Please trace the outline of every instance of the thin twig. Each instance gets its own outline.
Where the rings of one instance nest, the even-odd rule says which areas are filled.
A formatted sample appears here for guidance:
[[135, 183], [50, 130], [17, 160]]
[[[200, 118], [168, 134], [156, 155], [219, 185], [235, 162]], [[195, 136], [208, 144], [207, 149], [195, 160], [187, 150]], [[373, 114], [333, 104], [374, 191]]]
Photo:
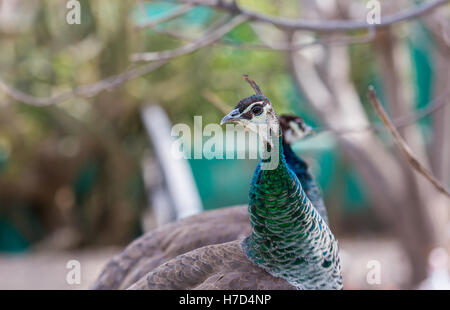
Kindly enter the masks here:
[[181, 47], [176, 49], [158, 52], [137, 53], [130, 56], [131, 61], [150, 61], [167, 60], [184, 55], [189, 54], [201, 48], [211, 44], [219, 40], [234, 28], [248, 20], [248, 18], [242, 15], [238, 15], [232, 19], [232, 20], [218, 28], [211, 31], [199, 39], [193, 42], [187, 44]]
[[73, 89], [51, 97], [40, 98], [32, 96], [14, 88], [1, 80], [0, 81], [0, 90], [16, 100], [30, 105], [39, 106], [46, 106], [62, 102], [75, 97], [92, 97], [105, 90], [109, 90], [130, 80], [146, 74], [159, 68], [167, 62], [157, 62], [148, 64], [135, 68], [130, 69], [122, 73], [104, 79], [93, 84], [80, 86]]
[[317, 21], [294, 19], [290, 18], [269, 16], [241, 8], [234, 2], [226, 2], [215, 0], [180, 0], [184, 3], [199, 5], [203, 5], [222, 10], [227, 11], [232, 14], [238, 15], [242, 15], [252, 20], [271, 24], [282, 29], [289, 30], [305, 30], [319, 32], [337, 32], [358, 30], [365, 29], [371, 26], [377, 28], [381, 28], [405, 21], [417, 18], [431, 12], [437, 8], [450, 2], [450, 0], [440, 0], [430, 1], [413, 8], [387, 16], [383, 17], [380, 23], [371, 25], [364, 21], [351, 21], [337, 20]]
[[265, 42], [263, 36], [265, 36], [265, 32], [261, 33], [253, 26], [254, 33], [259, 37], [260, 41], [264, 42], [264, 45], [275, 51], [286, 51], [291, 52], [303, 49], [304, 48], [312, 46], [321, 45], [325, 46], [328, 45], [347, 45], [362, 44], [371, 42], [375, 39], [376, 35], [376, 29], [372, 25], [368, 25], [367, 29], [367, 33], [363, 35], [354, 36], [348, 35], [338, 37], [334, 36], [325, 36], [315, 40], [316, 41], [303, 43], [295, 42], [293, 40], [294, 31], [289, 30], [285, 30], [285, 34], [286, 32], [290, 38], [285, 42]]
[[373, 107], [383, 123], [391, 134], [397, 147], [399, 148], [406, 158], [411, 166], [433, 184], [438, 190], [449, 198], [450, 198], [450, 193], [432, 174], [417, 158], [409, 147], [403, 139], [381, 104], [379, 100], [373, 87], [371, 86], [368, 91], [368, 96]]
[[[295, 42], [291, 44], [282, 42], [283, 43], [244, 43], [229, 41], [222, 39], [211, 44], [246, 50], [260, 50], [277, 52], [280, 51], [295, 51], [317, 45], [352, 45], [369, 43], [375, 39], [375, 29], [369, 26], [367, 34], [359, 36], [350, 36], [330, 38], [326, 37], [312, 42], [302, 43]], [[154, 29], [152, 31], [170, 36], [174, 38], [189, 42], [193, 42], [199, 39], [177, 31]]]

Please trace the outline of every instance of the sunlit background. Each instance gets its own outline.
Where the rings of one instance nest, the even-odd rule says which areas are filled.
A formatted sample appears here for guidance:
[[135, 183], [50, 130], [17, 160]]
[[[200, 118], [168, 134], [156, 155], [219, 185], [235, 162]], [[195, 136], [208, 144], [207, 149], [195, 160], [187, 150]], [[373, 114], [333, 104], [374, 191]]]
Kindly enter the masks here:
[[[366, 128], [369, 123], [381, 124], [366, 97], [367, 86], [373, 85], [393, 117], [409, 116], [434, 104], [433, 99], [448, 93], [450, 79], [450, 9], [448, 5], [435, 10], [435, 17], [409, 21], [379, 32], [367, 42], [307, 46], [298, 52], [299, 66], [294, 69], [287, 52], [257, 47], [285, 39], [276, 28], [267, 24], [246, 22], [233, 29], [219, 41], [188, 54], [172, 58], [159, 68], [91, 96], [82, 93], [43, 107], [30, 104], [0, 87], [0, 289], [82, 289], [90, 286], [108, 259], [144, 232], [177, 218], [182, 212], [170, 188], [189, 183], [184, 199], [190, 199], [193, 212], [247, 203], [249, 186], [257, 160], [193, 159], [185, 160], [178, 180], [171, 181], [165, 176], [173, 163], [155, 150], [166, 146], [162, 141], [171, 141], [170, 126], [184, 122], [194, 130], [194, 116], [202, 116], [203, 125], [220, 122], [224, 114], [204, 94], [212, 94], [230, 107], [253, 92], [240, 76], [250, 74], [271, 100], [278, 114], [295, 113], [316, 129], [317, 135], [294, 145], [294, 150], [308, 162], [323, 191], [332, 229], [339, 241], [343, 265], [344, 287], [349, 289], [448, 288], [448, 239], [450, 232], [448, 217], [449, 201], [409, 167], [384, 130], [373, 133]], [[34, 98], [52, 97], [81, 85], [88, 85], [137, 67], [130, 59], [132, 53], [168, 50], [183, 46], [188, 38], [199, 38], [205, 30], [227, 17], [226, 13], [207, 6], [196, 6], [174, 19], [150, 27], [145, 24], [157, 21], [182, 5], [176, 1], [132, 1], [110, 0], [81, 1], [81, 23], [70, 25], [66, 20], [66, 1], [0, 0], [0, 82]], [[438, 179], [450, 188], [450, 109], [448, 105], [407, 124], [402, 133]], [[365, 19], [366, 0], [325, 1], [239, 0], [240, 6], [265, 14], [308, 19]], [[388, 14], [412, 8], [424, 1], [382, 1], [382, 14]], [[74, 259], [81, 263], [81, 284], [70, 285], [66, 282], [67, 262]], [[313, 83], [319, 78], [330, 92], [332, 108], [319, 109], [315, 98], [323, 98], [323, 90]], [[298, 38], [302, 42], [312, 42], [329, 34], [303, 31]], [[368, 280], [378, 261], [381, 275], [379, 284]], [[146, 124], [145, 111], [152, 113], [146, 122], [161, 121], [169, 127]], [[364, 36], [367, 31], [359, 30], [336, 36]], [[364, 134], [338, 132], [357, 128]], [[440, 20], [439, 28], [431, 24]]]

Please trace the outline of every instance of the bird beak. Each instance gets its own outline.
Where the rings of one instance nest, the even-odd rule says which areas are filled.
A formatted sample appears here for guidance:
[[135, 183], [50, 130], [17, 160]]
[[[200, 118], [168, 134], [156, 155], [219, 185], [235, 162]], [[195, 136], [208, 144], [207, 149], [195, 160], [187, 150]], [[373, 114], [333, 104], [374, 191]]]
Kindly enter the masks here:
[[306, 124], [305, 132], [305, 136], [315, 135], [316, 133], [316, 131], [311, 127], [307, 125]]
[[238, 109], [235, 109], [228, 114], [221, 120], [220, 125], [222, 125], [226, 123], [234, 122], [240, 120], [240, 113]]

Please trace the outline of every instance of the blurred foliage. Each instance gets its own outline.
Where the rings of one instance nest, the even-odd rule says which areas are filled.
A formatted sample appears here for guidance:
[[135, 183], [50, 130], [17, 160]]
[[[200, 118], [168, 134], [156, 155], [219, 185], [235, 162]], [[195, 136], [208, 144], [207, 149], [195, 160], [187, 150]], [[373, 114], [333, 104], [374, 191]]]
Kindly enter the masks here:
[[[241, 75], [247, 73], [261, 85], [279, 114], [293, 112], [303, 115], [310, 124], [321, 127], [317, 117], [311, 113], [288, 72], [284, 54], [269, 51], [241, 50], [221, 45], [215, 45], [173, 60], [156, 71], [92, 98], [76, 98], [51, 107], [37, 108], [14, 102], [0, 94], [0, 250], [19, 250], [69, 226], [73, 241], [63, 246], [74, 247], [92, 244], [125, 243], [140, 233], [139, 217], [147, 202], [141, 174], [141, 158], [150, 147], [140, 119], [139, 109], [142, 104], [157, 103], [164, 107], [173, 122], [193, 125], [193, 115], [203, 115], [203, 124], [218, 122], [223, 114], [203, 98], [202, 93], [206, 89], [215, 93], [231, 106], [252, 93], [247, 84], [242, 82]], [[0, 77], [24, 92], [40, 97], [50, 96], [78, 85], [91, 83], [126, 70], [130, 66], [129, 55], [134, 52], [163, 50], [181, 46], [181, 41], [149, 29], [137, 29], [136, 25], [157, 18], [176, 5], [174, 1], [152, 1], [141, 6], [140, 1], [105, 0], [81, 1], [81, 25], [67, 25], [65, 1], [15, 1], [17, 16], [10, 16], [9, 23], [0, 23]], [[315, 174], [327, 194], [326, 201], [331, 213], [364, 211], [369, 206], [365, 190], [350, 163], [343, 162], [336, 150], [334, 137], [325, 136], [312, 142], [303, 142], [296, 147], [311, 163]], [[206, 208], [245, 202], [253, 163], [237, 163], [233, 168], [241, 174], [223, 176], [230, 166], [226, 166], [224, 161], [206, 163], [200, 161], [191, 163]], [[371, 48], [367, 45], [351, 46], [352, 73], [362, 99], [369, 83], [379, 84]], [[205, 7], [198, 7], [184, 16], [157, 26], [161, 30], [181, 30], [196, 35], [225, 17]], [[239, 3], [265, 13], [294, 17], [300, 9], [296, 1], [245, 0]], [[258, 42], [249, 24], [244, 24], [227, 34], [226, 39], [233, 42]], [[425, 62], [427, 52], [414, 48], [415, 55]], [[428, 94], [419, 94], [421, 104], [427, 100]]]

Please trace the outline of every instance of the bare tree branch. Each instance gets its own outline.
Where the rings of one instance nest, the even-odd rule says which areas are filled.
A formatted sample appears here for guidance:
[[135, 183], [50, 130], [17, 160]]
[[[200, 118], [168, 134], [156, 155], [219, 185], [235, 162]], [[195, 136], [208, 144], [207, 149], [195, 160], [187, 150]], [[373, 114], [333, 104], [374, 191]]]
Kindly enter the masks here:
[[262, 14], [241, 8], [237, 5], [235, 1], [231, 2], [226, 2], [218, 0], [180, 0], [184, 3], [199, 5], [203, 5], [226, 11], [235, 15], [242, 15], [253, 21], [257, 21], [271, 24], [282, 29], [289, 30], [305, 30], [319, 32], [339, 32], [365, 29], [372, 25], [376, 28], [381, 28], [405, 21], [417, 18], [433, 11], [433, 10], [450, 2], [450, 0], [440, 0], [430, 1], [408, 10], [387, 16], [382, 19], [380, 24], [369, 25], [366, 21], [348, 21], [336, 20], [318, 21], [304, 20], [281, 17], [275, 17]]
[[[294, 51], [317, 45], [339, 44], [346, 45], [361, 44], [368, 43], [374, 40], [375, 36], [375, 29], [369, 26], [367, 34], [359, 36], [350, 36], [331, 38], [325, 37], [312, 42], [304, 43], [293, 42], [291, 45], [289, 42], [275, 43], [245, 43], [229, 41], [222, 39], [211, 44], [214, 45], [225, 46], [245, 50], [257, 50], [272, 51], [276, 52], [281, 51]], [[174, 38], [189, 42], [193, 42], [199, 39], [176, 31], [153, 29], [153, 31], [170, 36]]]
[[122, 73], [104, 79], [93, 84], [80, 86], [52, 97], [40, 98], [32, 96], [14, 88], [1, 80], [0, 81], [0, 90], [16, 100], [25, 103], [36, 106], [46, 106], [62, 102], [75, 97], [92, 97], [105, 90], [109, 90], [130, 80], [146, 74], [159, 68], [167, 62], [158, 62], [144, 65], [136, 68], [130, 69]]
[[380, 103], [375, 91], [373, 87], [369, 87], [368, 96], [376, 112], [384, 124], [391, 134], [397, 147], [400, 149], [412, 167], [421, 174], [433, 184], [438, 190], [449, 198], [450, 198], [450, 193], [432, 174], [425, 166], [420, 163], [420, 162], [403, 139], [381, 104]]
[[228, 22], [220, 27], [209, 32], [199, 39], [191, 43], [189, 43], [177, 49], [158, 52], [139, 53], [133, 54], [130, 57], [131, 61], [150, 61], [167, 60], [184, 55], [189, 54], [201, 48], [211, 44], [219, 40], [226, 34], [239, 25], [247, 21], [249, 19], [242, 15], [238, 15]]
[[[434, 67], [440, 69], [435, 71], [434, 84], [434, 93], [442, 93], [442, 90], [448, 88], [450, 84], [450, 20], [449, 15], [450, 11], [446, 12], [436, 12], [425, 19], [426, 26], [430, 31], [433, 37], [433, 42], [436, 48], [434, 54]], [[443, 184], [449, 184], [450, 180], [450, 174], [447, 172], [450, 171], [450, 124], [448, 120], [450, 119], [450, 107], [448, 107], [438, 114], [434, 114], [432, 122], [433, 138], [430, 147], [428, 150], [431, 160], [431, 166], [434, 174]]]
[[430, 15], [425, 18], [425, 23], [433, 38], [438, 51], [444, 56], [442, 57], [447, 57], [450, 53], [450, 22], [448, 21], [448, 17], [444, 16], [439, 16], [442, 14], [436, 14], [438, 13]]

